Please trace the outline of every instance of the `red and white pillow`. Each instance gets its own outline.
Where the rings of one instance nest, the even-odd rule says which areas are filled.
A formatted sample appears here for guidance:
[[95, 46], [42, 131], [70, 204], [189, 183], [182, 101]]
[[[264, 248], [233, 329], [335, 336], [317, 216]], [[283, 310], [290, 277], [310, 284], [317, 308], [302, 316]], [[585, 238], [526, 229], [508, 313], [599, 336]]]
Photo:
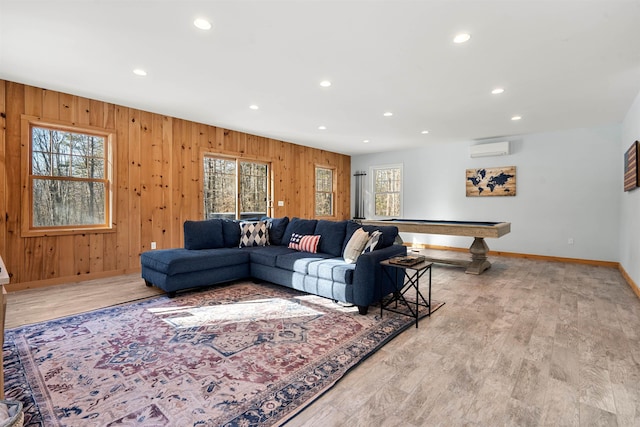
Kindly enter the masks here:
[[304, 235], [293, 233], [290, 240], [288, 247], [300, 251], [313, 253], [317, 253], [317, 249], [321, 235]]

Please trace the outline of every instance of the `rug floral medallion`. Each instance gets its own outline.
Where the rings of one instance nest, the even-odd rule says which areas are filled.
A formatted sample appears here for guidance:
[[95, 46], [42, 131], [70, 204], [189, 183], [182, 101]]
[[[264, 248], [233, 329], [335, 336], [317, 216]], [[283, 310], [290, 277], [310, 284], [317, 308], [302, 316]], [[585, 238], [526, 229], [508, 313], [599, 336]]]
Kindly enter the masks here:
[[25, 426], [258, 426], [279, 424], [290, 418], [330, 387], [350, 369], [413, 323], [410, 318], [385, 312], [383, 318], [374, 308], [365, 316], [359, 315], [356, 308], [344, 307], [329, 300], [273, 285], [242, 282], [181, 295], [173, 299], [160, 297], [18, 328], [7, 330], [4, 349], [6, 399], [21, 400], [25, 409]]

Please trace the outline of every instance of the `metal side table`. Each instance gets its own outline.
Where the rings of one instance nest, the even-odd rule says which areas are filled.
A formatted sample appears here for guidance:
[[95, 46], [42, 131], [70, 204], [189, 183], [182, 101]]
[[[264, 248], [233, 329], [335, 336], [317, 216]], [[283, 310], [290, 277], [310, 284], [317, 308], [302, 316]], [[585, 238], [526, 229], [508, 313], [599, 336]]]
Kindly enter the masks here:
[[[414, 265], [408, 266], [391, 262], [391, 258], [380, 262], [384, 272], [389, 278], [393, 280], [395, 275], [396, 282], [400, 273], [404, 276], [402, 286], [394, 291], [389, 298], [384, 296], [380, 300], [381, 312], [381, 317], [384, 310], [410, 316], [415, 318], [415, 326], [418, 327], [419, 313], [419, 308], [424, 307], [428, 309], [428, 317], [431, 313], [431, 280], [432, 262], [426, 260]], [[428, 298], [424, 297], [419, 288], [420, 280], [428, 271]], [[411, 289], [415, 290], [415, 301], [409, 301], [405, 295]], [[409, 312], [399, 310], [398, 307], [399, 302], [408, 308]], [[390, 307], [393, 303], [394, 307]]]

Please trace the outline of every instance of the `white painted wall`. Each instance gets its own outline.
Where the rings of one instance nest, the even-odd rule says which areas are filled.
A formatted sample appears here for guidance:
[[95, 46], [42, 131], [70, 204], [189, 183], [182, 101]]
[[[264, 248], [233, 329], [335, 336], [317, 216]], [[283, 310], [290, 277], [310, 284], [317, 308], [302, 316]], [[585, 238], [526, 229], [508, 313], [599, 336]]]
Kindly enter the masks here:
[[[365, 170], [368, 174], [366, 193], [368, 202], [365, 217], [371, 217], [371, 185], [369, 168], [373, 165], [402, 163], [404, 168], [404, 189], [403, 218], [491, 221], [507, 221], [512, 223], [511, 233], [498, 239], [486, 239], [490, 249], [510, 252], [617, 262], [619, 258], [620, 205], [623, 194], [623, 163], [620, 153], [621, 125], [613, 125], [593, 128], [530, 134], [510, 138], [512, 155], [471, 159], [468, 154], [471, 141], [449, 144], [426, 142], [424, 148], [392, 152], [352, 156], [351, 171]], [[516, 165], [517, 181], [517, 195], [513, 197], [465, 197], [465, 172], [467, 168], [496, 167]], [[472, 238], [462, 237], [401, 233], [405, 241], [466, 248], [471, 244]], [[636, 221], [636, 251], [640, 248]], [[640, 127], [640, 104], [636, 121]], [[568, 244], [569, 237], [574, 239], [573, 246]]]
[[[640, 286], [640, 188], [635, 190], [622, 194], [621, 201], [620, 238], [620, 263], [625, 270], [636, 284]], [[633, 142], [640, 139], [640, 93], [639, 93], [627, 114], [622, 125], [622, 131], [621, 148], [619, 154], [621, 159], [626, 151]]]

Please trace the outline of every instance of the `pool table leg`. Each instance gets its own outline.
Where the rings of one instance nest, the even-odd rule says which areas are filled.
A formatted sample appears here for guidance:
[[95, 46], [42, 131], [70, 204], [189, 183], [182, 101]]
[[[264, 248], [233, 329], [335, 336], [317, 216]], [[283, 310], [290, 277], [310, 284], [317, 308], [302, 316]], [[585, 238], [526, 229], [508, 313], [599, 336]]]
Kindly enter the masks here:
[[478, 275], [491, 267], [491, 263], [487, 260], [488, 246], [484, 240], [484, 238], [479, 237], [475, 237], [473, 242], [469, 250], [471, 254], [472, 261], [468, 266], [465, 273]]

